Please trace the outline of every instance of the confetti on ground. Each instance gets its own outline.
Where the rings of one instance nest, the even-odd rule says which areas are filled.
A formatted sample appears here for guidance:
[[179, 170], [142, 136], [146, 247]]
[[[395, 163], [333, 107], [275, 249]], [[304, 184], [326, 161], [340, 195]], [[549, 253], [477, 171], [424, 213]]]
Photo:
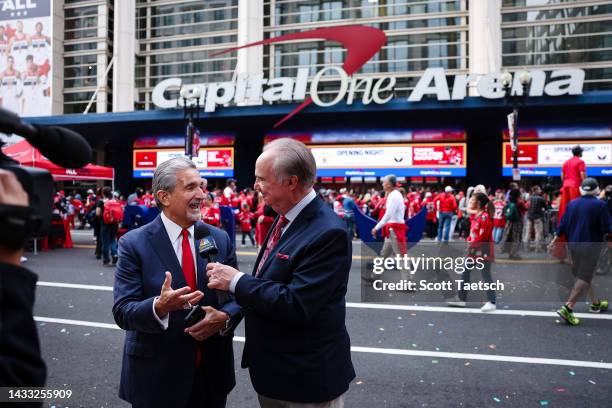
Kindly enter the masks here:
[[588, 382], [594, 385], [596, 385], [596, 382], [593, 380], [588, 380]]
[[60, 331], [61, 333], [65, 333], [66, 331], [65, 327], [64, 329], [63, 327]]
[[564, 392], [567, 390], [564, 388], [557, 388], [556, 391], [559, 392]]
[[398, 320], [402, 320], [402, 317], [400, 316], [397, 317]]
[[360, 381], [355, 382], [357, 383], [355, 384], [360, 385], [364, 382], [360, 380]]
[[433, 323], [429, 323], [428, 325], [429, 327], [433, 327], [435, 325]]
[[416, 313], [411, 313], [411, 316], [416, 316]]
[[558, 324], [562, 323], [561, 322], [561, 321], [557, 319], [557, 320], [554, 321]]
[[569, 371], [569, 373], [571, 376], [575, 376], [575, 372], [571, 371]]
[[435, 349], [436, 351], [440, 351], [440, 350], [437, 346]]
[[90, 336], [90, 333], [85, 333], [84, 336]]
[[589, 337], [590, 337], [593, 335], [590, 333], [585, 334]]
[[494, 350], [496, 349], [496, 345], [495, 344], [491, 344], [487, 346], [489, 347], [489, 348]]
[[404, 328], [404, 326], [403, 325], [399, 325], [398, 328]]
[[432, 364], [438, 364], [438, 360], [432, 360]]
[[413, 343], [412, 343], [412, 347], [415, 347], [416, 349], [417, 345]]
[[443, 334], [443, 331], [439, 331], [438, 334]]
[[471, 363], [469, 362], [467, 362], [463, 365], [468, 366], [470, 366]]
[[548, 401], [544, 400], [541, 400], [540, 403], [541, 406], [548, 406], [549, 402], [548, 404]]
[[496, 402], [498, 403], [502, 401], [498, 398], [496, 397], [495, 397], [491, 398]]
[[380, 331], [384, 331], [385, 329], [381, 327], [382, 328], [379, 328]]

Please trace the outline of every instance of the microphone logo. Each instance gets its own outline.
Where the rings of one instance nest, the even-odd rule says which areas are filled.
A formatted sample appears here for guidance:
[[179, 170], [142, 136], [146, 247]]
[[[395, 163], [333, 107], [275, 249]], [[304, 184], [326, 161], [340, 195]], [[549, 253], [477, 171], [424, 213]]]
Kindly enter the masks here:
[[213, 254], [217, 252], [218, 252], [214, 239], [212, 236], [208, 236], [202, 238], [199, 243], [199, 253], [203, 255], [209, 254], [209, 253]]

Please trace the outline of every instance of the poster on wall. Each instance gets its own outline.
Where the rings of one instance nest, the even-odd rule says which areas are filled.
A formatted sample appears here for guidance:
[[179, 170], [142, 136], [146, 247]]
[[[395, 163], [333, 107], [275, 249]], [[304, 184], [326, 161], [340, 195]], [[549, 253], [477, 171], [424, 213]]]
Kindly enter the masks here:
[[46, 116], [52, 113], [51, 85], [52, 77], [52, 69], [51, 65], [52, 57], [52, 0], [6, 0], [0, 2], [0, 107], [11, 111], [23, 116]]

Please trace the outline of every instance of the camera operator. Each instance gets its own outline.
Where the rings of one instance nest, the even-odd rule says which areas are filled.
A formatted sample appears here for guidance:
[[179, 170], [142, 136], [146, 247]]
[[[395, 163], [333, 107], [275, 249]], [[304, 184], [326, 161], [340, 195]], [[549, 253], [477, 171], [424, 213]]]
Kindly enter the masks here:
[[[23, 252], [26, 234], [21, 234], [24, 238], [21, 242], [9, 241], [3, 224], [4, 231], [0, 239], [0, 387], [44, 387], [46, 376], [46, 368], [41, 356], [37, 331], [33, 318], [33, 308], [37, 275], [20, 266], [20, 258]], [[16, 177], [12, 172], [0, 169], [0, 206], [5, 209], [26, 210], [29, 204], [27, 194]], [[14, 403], [10, 406], [41, 406], [41, 403], [25, 403], [22, 405]], [[20, 235], [17, 231], [10, 230], [13, 238]]]

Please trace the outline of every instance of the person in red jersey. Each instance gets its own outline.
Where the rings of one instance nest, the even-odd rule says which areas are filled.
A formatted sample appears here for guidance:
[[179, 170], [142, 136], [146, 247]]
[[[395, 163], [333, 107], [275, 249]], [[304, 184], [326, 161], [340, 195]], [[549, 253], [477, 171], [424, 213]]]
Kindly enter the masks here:
[[[474, 259], [474, 265], [483, 265], [482, 270], [477, 266], [468, 267], [467, 264], [465, 270], [461, 275], [461, 285], [458, 291], [458, 297], [451, 301], [447, 302], [449, 306], [461, 307], [465, 307], [467, 295], [464, 284], [470, 283], [470, 274], [472, 269], [480, 269], [482, 276], [482, 280], [490, 285], [493, 284], [491, 273], [491, 264], [494, 258], [493, 239], [492, 233], [493, 229], [493, 221], [487, 210], [489, 202], [489, 199], [486, 194], [478, 192], [471, 196], [469, 204], [470, 208], [477, 211], [471, 215], [470, 226], [470, 234], [467, 239], [468, 244], [467, 257]], [[482, 312], [490, 312], [496, 310], [496, 295], [494, 289], [488, 289], [486, 292], [488, 302], [480, 308]]]
[[495, 192], [495, 197], [493, 201], [494, 212], [493, 219], [493, 235], [494, 241], [497, 245], [501, 242], [506, 221], [504, 213], [504, 210], [506, 203], [504, 199], [504, 195], [503, 190], [499, 189]]
[[251, 222], [255, 216], [250, 210], [249, 204], [244, 204], [241, 209], [237, 216], [237, 218], [240, 223], [240, 227], [242, 234], [242, 247], [246, 246], [246, 237], [248, 236], [251, 242], [252, 246], [255, 246], [255, 242], [252, 233], [252, 226]]
[[426, 236], [431, 239], [433, 239], [436, 237], [437, 227], [437, 223], [436, 210], [435, 205], [434, 198], [431, 192], [426, 192], [424, 201], [423, 201], [422, 205], [426, 207], [427, 211], [426, 218]]
[[218, 206], [214, 203], [212, 198], [210, 194], [205, 194], [202, 204], [201, 210], [202, 220], [205, 223], [212, 226], [219, 227], [220, 223], [220, 210]]

